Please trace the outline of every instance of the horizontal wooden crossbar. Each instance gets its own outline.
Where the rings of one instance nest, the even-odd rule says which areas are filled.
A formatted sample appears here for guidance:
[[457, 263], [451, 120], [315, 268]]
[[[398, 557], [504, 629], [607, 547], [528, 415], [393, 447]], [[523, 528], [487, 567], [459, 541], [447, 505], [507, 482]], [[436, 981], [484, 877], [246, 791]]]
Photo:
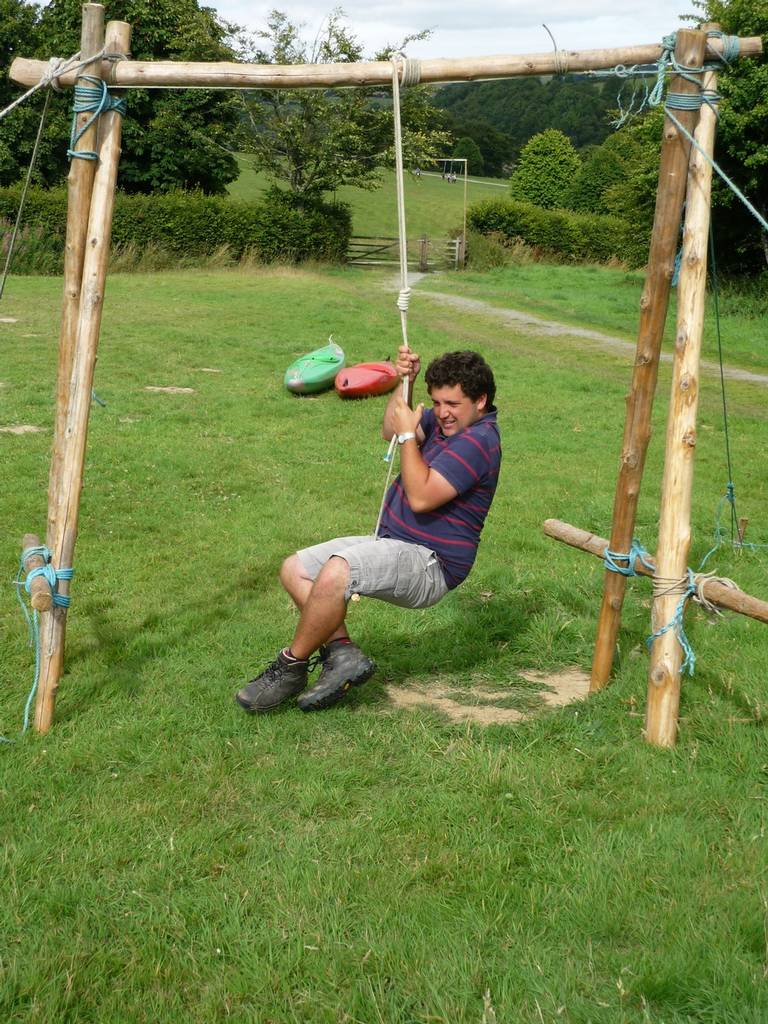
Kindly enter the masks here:
[[[702, 590], [704, 597], [716, 606], [746, 615], [764, 623], [768, 623], [768, 602], [753, 597], [740, 590], [729, 587], [705, 576], [695, 576], [695, 584], [703, 583]], [[594, 555], [602, 560], [609, 545], [608, 540], [556, 519], [547, 519], [543, 525], [544, 532], [547, 536]], [[649, 569], [638, 559], [635, 564], [634, 569], [637, 574], [645, 576], [654, 576], [655, 561], [651, 555], [647, 560], [653, 568]]]
[[[156, 88], [293, 89], [392, 85], [392, 64], [386, 61], [307, 65], [262, 65], [227, 62], [207, 63], [119, 60], [102, 62], [101, 75], [111, 85], [122, 88]], [[548, 75], [609, 69], [621, 64], [627, 66], [656, 63], [662, 55], [662, 46], [658, 43], [627, 47], [579, 51], [561, 50], [541, 54], [507, 55], [454, 59], [438, 58], [419, 61], [419, 82], [427, 84], [434, 83], [502, 79], [515, 77]], [[11, 63], [10, 80], [27, 87], [34, 85], [50, 70], [49, 62], [18, 57]], [[740, 38], [740, 57], [759, 56], [763, 51], [760, 37]], [[722, 54], [723, 44], [719, 37], [708, 40], [708, 48], [714, 56]], [[72, 86], [78, 73], [73, 71], [62, 75], [56, 82], [61, 86]]]

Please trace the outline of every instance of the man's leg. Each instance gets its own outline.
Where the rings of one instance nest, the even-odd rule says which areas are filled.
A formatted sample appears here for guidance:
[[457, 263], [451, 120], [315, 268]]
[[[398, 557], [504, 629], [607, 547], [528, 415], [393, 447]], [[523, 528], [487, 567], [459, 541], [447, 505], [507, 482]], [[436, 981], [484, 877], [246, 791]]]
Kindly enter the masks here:
[[[309, 577], [306, 570], [297, 554], [293, 554], [284, 560], [280, 572], [280, 582], [301, 613], [304, 609], [306, 604], [320, 575], [314, 580]], [[342, 616], [341, 624], [320, 643], [331, 642], [338, 639], [348, 639], [348, 633]], [[336, 557], [329, 560], [341, 563], [346, 570], [346, 577], [342, 591], [342, 600], [349, 576], [349, 569], [347, 564], [343, 559]], [[291, 651], [298, 658], [295, 648], [296, 636], [291, 646]], [[343, 611], [346, 612], [346, 603]]]
[[322, 645], [331, 640], [346, 637], [344, 622], [347, 609], [345, 595], [350, 576], [349, 565], [343, 557], [332, 556], [325, 564], [313, 583], [306, 587], [307, 580], [298, 577], [294, 567], [286, 568], [287, 559], [281, 572], [281, 580], [301, 611], [300, 619], [290, 646], [290, 652], [296, 659], [305, 660]]

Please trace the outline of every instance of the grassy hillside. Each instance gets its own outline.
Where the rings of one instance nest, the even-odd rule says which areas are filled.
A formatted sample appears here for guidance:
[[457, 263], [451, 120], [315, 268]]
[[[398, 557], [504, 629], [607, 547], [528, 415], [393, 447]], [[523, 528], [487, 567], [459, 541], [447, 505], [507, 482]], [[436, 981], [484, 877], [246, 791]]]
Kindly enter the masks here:
[[[409, 239], [425, 234], [434, 238], [448, 237], [462, 228], [464, 190], [462, 181], [451, 184], [436, 175], [424, 175], [419, 180], [408, 174], [406, 181], [407, 225]], [[357, 235], [374, 235], [395, 236], [397, 232], [397, 215], [394, 171], [384, 171], [382, 175], [382, 187], [373, 192], [345, 186], [336, 193], [336, 197], [350, 205], [353, 212], [353, 233]], [[241, 176], [229, 188], [230, 195], [239, 199], [252, 199], [258, 197], [270, 184], [265, 176], [255, 174], [248, 156], [240, 155]], [[487, 198], [506, 194], [503, 183], [489, 179], [476, 179], [468, 183], [467, 204]]]

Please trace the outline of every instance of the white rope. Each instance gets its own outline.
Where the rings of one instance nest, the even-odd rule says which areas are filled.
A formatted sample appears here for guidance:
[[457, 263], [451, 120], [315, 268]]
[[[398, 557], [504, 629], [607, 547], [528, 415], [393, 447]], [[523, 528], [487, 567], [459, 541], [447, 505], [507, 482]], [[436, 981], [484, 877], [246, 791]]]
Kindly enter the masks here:
[[105, 50], [103, 49], [85, 60], [80, 61], [80, 51], [66, 59], [51, 56], [48, 63], [48, 67], [39, 81], [0, 112], [0, 121], [12, 111], [41, 88], [50, 86], [56, 91], [62, 91], [56, 80], [64, 74], [84, 67], [105, 56]]
[[729, 578], [716, 576], [714, 572], [707, 573], [697, 573], [694, 577], [694, 582], [696, 586], [696, 592], [693, 596], [695, 601], [701, 605], [707, 612], [721, 616], [723, 614], [718, 607], [707, 598], [704, 592], [707, 583], [716, 583], [731, 589], [739, 589], [737, 584]]
[[[407, 234], [405, 212], [405, 200], [400, 99], [400, 72], [402, 68], [402, 82], [404, 86], [418, 83], [420, 76], [420, 64], [416, 61], [407, 59], [401, 54], [397, 53], [392, 56], [393, 121], [394, 125], [396, 185], [398, 216], [400, 286], [397, 303], [400, 314], [402, 338], [404, 346], [409, 350], [407, 316], [411, 291], [408, 282], [407, 253]], [[385, 460], [388, 464], [388, 469], [374, 534], [377, 539], [393, 466], [397, 436], [393, 434]], [[410, 404], [410, 380], [406, 376], [402, 381], [402, 396], [405, 403]]]

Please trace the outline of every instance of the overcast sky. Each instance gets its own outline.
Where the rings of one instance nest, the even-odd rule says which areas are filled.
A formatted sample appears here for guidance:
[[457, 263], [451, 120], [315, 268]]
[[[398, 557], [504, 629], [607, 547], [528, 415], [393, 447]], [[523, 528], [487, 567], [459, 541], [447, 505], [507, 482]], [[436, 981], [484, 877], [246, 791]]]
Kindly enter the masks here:
[[[423, 58], [550, 52], [552, 43], [541, 23], [546, 22], [560, 49], [588, 49], [658, 42], [662, 36], [690, 23], [680, 21], [678, 15], [695, 12], [691, 0], [584, 0], [578, 3], [573, 0], [488, 0], [472, 3], [468, 0], [412, 0], [408, 3], [371, 0], [367, 3], [355, 2], [341, 4], [354, 34], [369, 55], [388, 44], [396, 45], [408, 34], [430, 27], [434, 31], [429, 41], [411, 44], [408, 56]], [[250, 0], [204, 0], [205, 5], [214, 7], [224, 19], [254, 30], [263, 26], [268, 12], [275, 8], [287, 12], [291, 19], [306, 24], [305, 39], [313, 39], [334, 4], [332, 0], [303, 0], [299, 3], [255, 3]]]

